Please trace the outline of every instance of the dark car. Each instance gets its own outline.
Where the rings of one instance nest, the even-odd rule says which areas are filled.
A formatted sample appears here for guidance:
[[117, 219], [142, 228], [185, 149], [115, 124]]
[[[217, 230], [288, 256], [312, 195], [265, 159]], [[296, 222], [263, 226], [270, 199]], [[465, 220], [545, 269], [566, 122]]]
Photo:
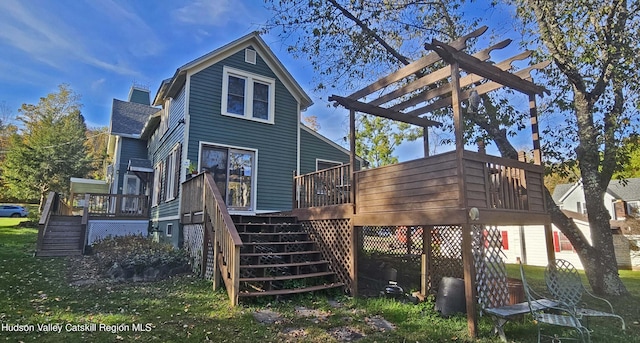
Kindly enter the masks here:
[[0, 205], [0, 217], [27, 217], [28, 213], [28, 212], [24, 207], [15, 205]]

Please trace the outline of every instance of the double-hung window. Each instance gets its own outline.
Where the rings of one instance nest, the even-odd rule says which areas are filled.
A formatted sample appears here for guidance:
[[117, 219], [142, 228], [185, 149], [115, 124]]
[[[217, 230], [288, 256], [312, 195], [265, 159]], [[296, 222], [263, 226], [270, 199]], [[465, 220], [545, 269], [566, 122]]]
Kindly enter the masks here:
[[238, 117], [251, 120], [269, 123], [274, 123], [275, 81], [274, 79], [231, 68], [225, 66], [223, 69], [223, 83], [221, 107], [221, 111], [223, 115]]

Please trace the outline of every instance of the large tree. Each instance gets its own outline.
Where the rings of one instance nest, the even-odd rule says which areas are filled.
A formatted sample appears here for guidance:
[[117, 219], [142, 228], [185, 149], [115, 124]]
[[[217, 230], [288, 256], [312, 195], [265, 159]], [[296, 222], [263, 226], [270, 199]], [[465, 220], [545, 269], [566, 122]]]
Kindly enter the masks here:
[[560, 161], [576, 161], [583, 186], [590, 229], [591, 243], [578, 231], [570, 230], [565, 234], [576, 249], [587, 272], [587, 277], [595, 292], [606, 294], [627, 293], [618, 276], [610, 223], [611, 218], [604, 202], [604, 195], [615, 172], [622, 169], [622, 162], [628, 161], [629, 149], [623, 149], [623, 142], [638, 129], [638, 73], [640, 46], [638, 42], [640, 1], [612, 0], [595, 1], [583, 0], [552, 1], [548, 0], [517, 0], [518, 14], [524, 21], [529, 34], [536, 35], [539, 55], [552, 59], [554, 67], [546, 70], [549, 88], [554, 89], [555, 98], [550, 103], [552, 112], [561, 117], [557, 124], [545, 132], [547, 141], [562, 149], [553, 149], [550, 157]]
[[[266, 0], [267, 6], [274, 14], [267, 26], [267, 30], [277, 29], [289, 45], [288, 50], [296, 57], [308, 59], [315, 72], [314, 86], [316, 91], [345, 93], [350, 89], [356, 89], [397, 68], [399, 64], [407, 64], [425, 54], [423, 43], [428, 39], [435, 38], [447, 41], [457, 35], [458, 30], [466, 31], [451, 23], [463, 23], [463, 17], [454, 11], [465, 0], [438, 0], [431, 2], [415, 0], [381, 2], [372, 0], [346, 1], [342, 0], [292, 0], [286, 1]], [[374, 118], [365, 114], [357, 114], [358, 133], [356, 153], [373, 166], [398, 162], [394, 151], [401, 142], [414, 140], [422, 136], [422, 130], [383, 118]]]
[[66, 85], [60, 85], [57, 92], [49, 94], [45, 97], [40, 98], [38, 104], [23, 104], [19, 110], [18, 121], [22, 123], [20, 132], [12, 135], [4, 164], [2, 177], [9, 193], [16, 198], [26, 200], [40, 199], [41, 209], [46, 192], [53, 191], [68, 193], [70, 177], [85, 177], [90, 169], [90, 161], [85, 144], [86, 138], [86, 126], [80, 110], [79, 96]]
[[[269, 1], [276, 13], [273, 22], [283, 29], [285, 39], [293, 30], [297, 35], [289, 50], [310, 59], [320, 76], [319, 89], [323, 88], [325, 84], [338, 85], [348, 89], [358, 85], [349, 84], [355, 80], [369, 82], [383, 71], [396, 69], [400, 65], [406, 64], [419, 56], [411, 55], [411, 51], [416, 52], [414, 37], [427, 42], [427, 37], [448, 40], [456, 38], [463, 32], [469, 31], [473, 24], [463, 22], [460, 16], [453, 15], [464, 1], [386, 1], [382, 7], [379, 2], [360, 1], [339, 3], [335, 0], [306, 2], [296, 0], [281, 2]], [[590, 245], [577, 227], [554, 203], [549, 192], [545, 192], [553, 223], [571, 240], [583, 260], [590, 283], [597, 293], [618, 294], [627, 292], [618, 277], [610, 229], [602, 216], [592, 225], [597, 243]], [[610, 21], [620, 22], [611, 15], [612, 9], [605, 4], [582, 11], [574, 1], [565, 8], [567, 16], [576, 13], [603, 14], [605, 19], [599, 21], [588, 15], [578, 17], [594, 21], [596, 26], [602, 23], [616, 32], [600, 33], [590, 37], [596, 52], [592, 54], [586, 46], [568, 46], [564, 50], [578, 54], [588, 51], [582, 64], [578, 65], [577, 70], [590, 69], [588, 62], [592, 62], [608, 81], [598, 84], [600, 88], [604, 86], [610, 96], [606, 97], [610, 112], [618, 112], [621, 102], [619, 87], [625, 76], [615, 64], [621, 60], [610, 59], [600, 60], [603, 56], [618, 56], [612, 43], [619, 40], [625, 25], [611, 25]], [[470, 128], [481, 129], [475, 134], [492, 139], [503, 157], [517, 158], [516, 150], [509, 141], [508, 137], [521, 127], [521, 119], [504, 115], [511, 109], [501, 106], [500, 102], [485, 97], [486, 116], [472, 116], [467, 118]], [[587, 158], [581, 165], [599, 166], [593, 154], [584, 153], [586, 149], [609, 158], [609, 165], [619, 165], [622, 157], [619, 151], [611, 151], [611, 144], [616, 141], [599, 136], [599, 145], [583, 145], [576, 158]], [[609, 119], [600, 128], [616, 137], [625, 131]], [[602, 192], [589, 192], [595, 213], [603, 207]], [[583, 127], [571, 122], [566, 126], [577, 134], [573, 137], [583, 134], [594, 135]], [[558, 25], [550, 25], [564, 32], [564, 41], [572, 41], [571, 31]], [[568, 93], [561, 90], [553, 95], [558, 99], [563, 99]], [[560, 106], [566, 110], [574, 110], [569, 100]], [[610, 78], [609, 69], [616, 70], [617, 82]], [[621, 18], [628, 21], [630, 11], [623, 11]], [[420, 14], [422, 20], [415, 20], [416, 16], [409, 16], [404, 13]], [[567, 74], [558, 74], [557, 79], [567, 79]], [[599, 148], [606, 145], [610, 148], [603, 153]], [[624, 124], [628, 116], [617, 117]], [[547, 20], [554, 21], [554, 15], [547, 15]], [[607, 185], [599, 176], [599, 185]], [[565, 25], [568, 17], [564, 21], [555, 23]], [[551, 8], [554, 2], [549, 1], [547, 6]], [[599, 260], [603, 255], [608, 255], [605, 259]], [[603, 176], [610, 176], [606, 171]], [[583, 139], [576, 140], [582, 144]]]

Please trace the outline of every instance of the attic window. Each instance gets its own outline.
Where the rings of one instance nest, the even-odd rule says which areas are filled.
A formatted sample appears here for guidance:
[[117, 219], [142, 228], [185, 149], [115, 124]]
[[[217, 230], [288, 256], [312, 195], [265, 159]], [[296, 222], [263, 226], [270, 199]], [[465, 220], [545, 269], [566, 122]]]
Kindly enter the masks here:
[[256, 51], [251, 49], [245, 49], [245, 62], [256, 65]]

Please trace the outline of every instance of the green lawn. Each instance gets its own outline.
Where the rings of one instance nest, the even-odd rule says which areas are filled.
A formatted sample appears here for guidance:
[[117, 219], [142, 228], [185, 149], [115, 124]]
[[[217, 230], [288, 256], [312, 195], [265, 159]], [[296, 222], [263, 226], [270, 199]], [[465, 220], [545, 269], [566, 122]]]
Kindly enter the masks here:
[[[59, 258], [33, 258], [37, 231], [33, 229], [16, 229], [10, 219], [0, 219], [0, 324], [12, 326], [16, 324], [34, 328], [32, 332], [14, 332], [0, 331], [0, 341], [22, 342], [137, 342], [323, 342], [339, 342], [330, 333], [341, 327], [349, 327], [364, 335], [358, 342], [469, 342], [466, 326], [466, 317], [458, 316], [448, 319], [440, 318], [432, 309], [432, 302], [418, 305], [402, 304], [388, 299], [352, 299], [335, 294], [327, 296], [302, 296], [284, 300], [262, 300], [230, 309], [225, 291], [213, 291], [209, 282], [190, 276], [182, 276], [155, 283], [144, 283], [73, 287], [66, 280], [67, 260]], [[592, 342], [640, 342], [640, 326], [634, 322], [640, 320], [640, 273], [622, 272], [622, 276], [634, 296], [611, 300], [627, 322], [629, 328], [625, 334], [617, 329], [614, 322], [594, 322], [596, 330]], [[510, 324], [506, 326], [507, 336], [515, 342], [536, 342], [536, 331], [534, 325], [526, 320]], [[253, 319], [252, 312], [267, 308], [280, 313], [283, 319], [271, 325], [260, 324]], [[367, 324], [368, 319], [378, 315], [395, 324], [396, 330], [383, 332], [375, 330]], [[294, 315], [296, 305], [320, 310], [327, 315], [326, 320], [317, 320]], [[480, 342], [500, 342], [490, 333], [491, 324], [485, 317], [480, 320]], [[527, 268], [528, 276], [535, 287], [542, 287], [542, 268]], [[39, 330], [37, 324], [62, 324], [62, 332], [58, 333]], [[303, 329], [306, 334], [296, 337], [286, 332]], [[331, 299], [339, 300], [344, 306], [336, 308], [329, 303]], [[113, 332], [119, 326], [130, 331]], [[85, 332], [69, 331], [74, 328]]]

